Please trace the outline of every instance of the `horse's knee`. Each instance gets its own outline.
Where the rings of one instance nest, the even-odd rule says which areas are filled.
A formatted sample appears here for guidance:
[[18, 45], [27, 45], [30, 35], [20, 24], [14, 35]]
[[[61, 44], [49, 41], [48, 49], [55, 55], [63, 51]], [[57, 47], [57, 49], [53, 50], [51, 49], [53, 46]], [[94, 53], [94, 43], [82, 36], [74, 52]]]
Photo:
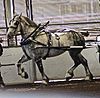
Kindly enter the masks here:
[[22, 64], [18, 63], [16, 64], [18, 68], [22, 66], [20, 65]]

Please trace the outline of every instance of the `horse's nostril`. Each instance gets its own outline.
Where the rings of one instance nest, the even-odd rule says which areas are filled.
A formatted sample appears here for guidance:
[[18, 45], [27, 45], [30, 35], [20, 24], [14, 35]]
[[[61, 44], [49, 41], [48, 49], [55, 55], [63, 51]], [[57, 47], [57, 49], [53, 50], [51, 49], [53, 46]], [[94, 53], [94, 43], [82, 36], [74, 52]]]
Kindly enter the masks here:
[[8, 34], [7, 33], [7, 38], [11, 39], [10, 38], [12, 37]]

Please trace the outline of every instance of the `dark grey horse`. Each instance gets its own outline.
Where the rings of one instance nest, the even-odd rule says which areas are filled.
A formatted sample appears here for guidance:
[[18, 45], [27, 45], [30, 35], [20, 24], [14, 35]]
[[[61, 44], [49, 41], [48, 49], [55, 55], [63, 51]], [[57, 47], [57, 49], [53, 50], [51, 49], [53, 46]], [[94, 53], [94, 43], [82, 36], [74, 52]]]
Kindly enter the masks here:
[[[72, 46], [85, 46], [85, 41], [84, 37], [81, 33], [73, 31], [64, 31], [59, 35], [57, 35], [57, 33], [55, 38], [55, 34], [50, 33], [44, 31], [38, 32], [37, 33], [33, 39], [32, 35], [29, 39], [31, 39], [31, 43], [30, 43], [23, 45], [22, 44], [22, 48], [25, 54], [23, 55], [17, 63], [18, 70], [18, 74], [25, 78], [28, 78], [28, 74], [24, 71], [24, 68], [21, 68], [21, 64], [29, 60], [33, 59], [34, 61], [37, 65], [42, 76], [43, 81], [44, 83], [48, 83], [49, 81], [49, 79], [45, 73], [44, 70], [42, 62], [42, 59], [50, 57], [57, 56], [65, 52], [65, 51], [69, 51], [69, 53], [74, 62], [74, 65], [67, 71], [66, 76], [65, 75], [66, 80], [71, 79], [74, 75], [74, 71], [78, 65], [82, 64], [84, 66], [86, 74], [86, 76], [85, 80], [92, 80], [93, 78], [93, 76], [89, 69], [87, 61], [83, 56], [81, 53], [81, 52], [83, 49], [84, 48], [80, 48], [74, 49], [76, 48], [70, 49], [63, 49], [63, 47]], [[9, 28], [7, 34], [8, 37], [10, 38], [20, 33], [23, 39], [27, 38], [35, 29], [37, 27], [36, 23], [35, 23], [28, 18], [24, 16], [20, 15], [15, 15], [11, 21], [10, 22]]]

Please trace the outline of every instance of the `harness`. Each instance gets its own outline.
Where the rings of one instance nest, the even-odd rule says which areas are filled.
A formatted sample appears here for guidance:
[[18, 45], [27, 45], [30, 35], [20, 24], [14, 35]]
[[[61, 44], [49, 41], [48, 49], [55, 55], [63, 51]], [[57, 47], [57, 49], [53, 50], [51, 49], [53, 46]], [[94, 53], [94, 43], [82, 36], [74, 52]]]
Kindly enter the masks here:
[[[30, 44], [30, 43], [34, 42], [36, 44], [44, 46], [48, 48], [47, 54], [43, 57], [43, 59], [47, 59], [46, 58], [49, 54], [51, 42], [51, 34], [47, 32], [45, 32], [47, 36], [48, 40], [48, 41], [47, 45], [44, 44], [36, 40], [35, 41], [35, 37], [39, 34], [37, 33], [40, 32], [42, 30], [48, 25], [49, 21], [47, 23], [42, 26], [41, 25], [40, 23], [36, 28], [30, 35], [23, 39], [22, 39], [21, 43], [20, 43], [24, 52], [28, 59], [30, 59], [30, 57], [27, 53], [23, 46], [24, 45]], [[21, 31], [21, 35], [24, 35], [22, 28], [22, 25], [20, 24], [21, 29], [20, 33]], [[28, 38], [30, 38], [31, 36], [32, 40]], [[40, 28], [40, 26], [41, 26], [41, 27]]]
[[[83, 43], [84, 46], [84, 44], [81, 37], [78, 33], [79, 32], [76, 32], [72, 30], [71, 30], [68, 32], [72, 32], [73, 36], [73, 39], [75, 39], [74, 42], [75, 45], [79, 44], [78, 45], [82, 43]], [[78, 40], [79, 37], [80, 40]], [[77, 39], [77, 37], [78, 37], [78, 38]]]
[[48, 50], [46, 54], [43, 58], [45, 60], [48, 56], [50, 51], [51, 41], [51, 33], [49, 32], [45, 32], [47, 36], [48, 42], [47, 41], [47, 46]]
[[[46, 32], [48, 31], [44, 31], [47, 37], [47, 44], [45, 44], [39, 41], [35, 40], [35, 37], [39, 35], [39, 32], [43, 29], [41, 29], [40, 25], [38, 26], [37, 27], [28, 37], [23, 40], [25, 41], [21, 41], [21, 44], [22, 46], [25, 45], [32, 43], [32, 42], [38, 45], [41, 45], [47, 49], [47, 53], [46, 54], [43, 58], [45, 60], [49, 55], [49, 54], [51, 47], [51, 38], [52, 34], [50, 34], [55, 32], [50, 31]], [[60, 42], [59, 41], [60, 37], [56, 34], [53, 35], [55, 35], [55, 39], [58, 40], [58, 46], [60, 46]], [[26, 49], [23, 50], [24, 52], [27, 56], [29, 59], [29, 56], [28, 56], [26, 51], [24, 50]], [[30, 38], [31, 36], [31, 40]], [[43, 27], [42, 26], [42, 28], [43, 28]]]
[[48, 39], [47, 44], [44, 44], [34, 39], [30, 40], [31, 39], [27, 39], [23, 44], [21, 43], [22, 48], [25, 54], [28, 58], [30, 58], [27, 53], [23, 46], [27, 45], [33, 42], [33, 43], [44, 46], [45, 47], [48, 49], [46, 55], [42, 58], [45, 60], [48, 56], [50, 51], [51, 41], [51, 33], [49, 32], [45, 32], [47, 37], [47, 41]]
[[[32, 58], [28, 55], [26, 50], [25, 49], [25, 45], [21, 45], [22, 47], [22, 49], [24, 53], [27, 57], [29, 59], [30, 59]], [[24, 35], [21, 23], [20, 25], [21, 29], [20, 31], [23, 38], [25, 36], [22, 35]], [[20, 41], [22, 42], [23, 39]]]
[[[47, 39], [48, 39], [47, 48], [48, 48], [48, 50], [45, 56], [43, 57], [44, 61], [48, 56], [51, 48], [51, 37], [52, 36], [51, 33], [54, 33], [54, 32], [50, 31], [49, 32], [45, 32], [47, 36]], [[55, 34], [55, 37], [58, 40], [58, 46], [60, 46], [60, 42], [59, 42], [60, 37], [57, 34]], [[56, 31], [55, 32], [56, 32]]]

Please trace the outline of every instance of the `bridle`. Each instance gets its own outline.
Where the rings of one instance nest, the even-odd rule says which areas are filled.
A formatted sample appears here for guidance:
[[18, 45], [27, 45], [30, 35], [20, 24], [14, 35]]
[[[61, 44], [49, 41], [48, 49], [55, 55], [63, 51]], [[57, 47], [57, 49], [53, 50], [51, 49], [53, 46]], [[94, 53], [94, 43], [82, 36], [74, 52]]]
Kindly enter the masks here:
[[20, 32], [20, 34], [15, 34], [17, 35], [21, 35], [23, 39], [24, 37], [24, 33], [23, 28], [21, 23], [21, 19], [20, 15], [18, 19], [20, 20], [14, 20], [17, 15], [15, 16], [14, 17], [11, 21], [10, 19], [9, 25], [10, 24], [13, 22], [16, 22], [12, 24], [14, 25], [12, 26], [13, 25], [9, 26], [8, 30], [10, 28], [14, 29], [14, 32], [12, 33], [15, 33], [18, 28], [19, 26], [20, 28], [18, 29], [20, 30], [16, 32]]

